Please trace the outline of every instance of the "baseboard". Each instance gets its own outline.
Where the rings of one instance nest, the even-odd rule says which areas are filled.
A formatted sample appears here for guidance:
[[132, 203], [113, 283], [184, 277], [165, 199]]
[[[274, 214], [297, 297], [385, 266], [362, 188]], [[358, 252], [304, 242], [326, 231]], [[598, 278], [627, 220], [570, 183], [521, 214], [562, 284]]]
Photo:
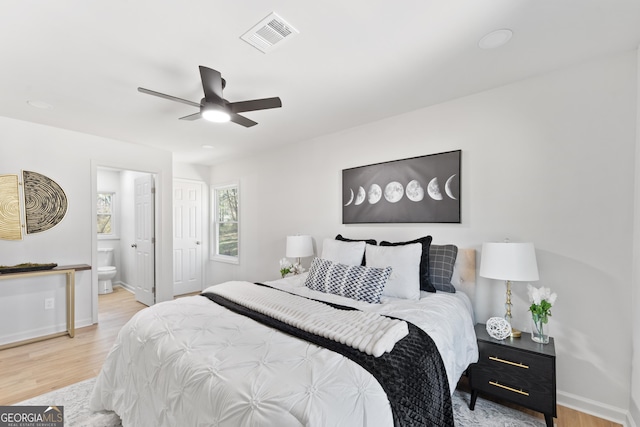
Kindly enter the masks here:
[[599, 402], [569, 393], [560, 391], [557, 391], [557, 401], [558, 405], [564, 406], [587, 414], [601, 418], [630, 427], [637, 427], [634, 425], [628, 423], [629, 415], [629, 411], [610, 405]]
[[[45, 327], [21, 331], [17, 333], [6, 335], [0, 338], [0, 345], [10, 344], [34, 339], [35, 338], [47, 336], [65, 332], [67, 329], [66, 321], [65, 323], [60, 323], [56, 325], [49, 325]], [[75, 324], [75, 329], [76, 329], [92, 325], [91, 318], [86, 318], [84, 319], [76, 319]]]
[[131, 286], [125, 283], [125, 282], [120, 281], [114, 284], [118, 286], [119, 286], [128, 291], [134, 294], [135, 294], [135, 289]]

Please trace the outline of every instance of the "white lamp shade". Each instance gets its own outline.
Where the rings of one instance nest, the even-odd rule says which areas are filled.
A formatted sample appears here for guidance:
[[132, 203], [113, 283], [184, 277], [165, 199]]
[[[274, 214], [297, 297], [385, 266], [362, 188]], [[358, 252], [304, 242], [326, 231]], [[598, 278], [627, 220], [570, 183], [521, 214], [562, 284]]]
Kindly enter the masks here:
[[539, 278], [535, 249], [533, 243], [484, 243], [482, 249], [480, 270], [479, 275], [486, 278], [509, 281], [537, 281]]
[[311, 256], [313, 255], [313, 249], [312, 240], [311, 236], [307, 235], [299, 235], [295, 236], [287, 236], [286, 245], [286, 257], [291, 258], [299, 258]]

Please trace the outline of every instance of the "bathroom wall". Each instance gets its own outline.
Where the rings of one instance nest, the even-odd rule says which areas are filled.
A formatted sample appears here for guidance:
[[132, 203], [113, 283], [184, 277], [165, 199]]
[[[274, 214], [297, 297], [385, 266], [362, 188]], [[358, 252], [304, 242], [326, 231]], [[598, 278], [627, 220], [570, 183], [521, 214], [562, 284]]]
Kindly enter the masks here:
[[113, 284], [118, 284], [121, 280], [121, 273], [118, 267], [121, 265], [120, 256], [121, 252], [120, 245], [120, 232], [121, 214], [119, 211], [122, 204], [121, 202], [122, 194], [120, 190], [121, 186], [121, 171], [117, 170], [99, 168], [97, 171], [97, 193], [107, 192], [114, 193], [114, 206], [116, 210], [112, 223], [113, 229], [113, 235], [107, 236], [98, 234], [97, 248], [110, 248], [114, 249], [113, 256], [113, 264], [117, 269], [116, 277], [112, 280]]

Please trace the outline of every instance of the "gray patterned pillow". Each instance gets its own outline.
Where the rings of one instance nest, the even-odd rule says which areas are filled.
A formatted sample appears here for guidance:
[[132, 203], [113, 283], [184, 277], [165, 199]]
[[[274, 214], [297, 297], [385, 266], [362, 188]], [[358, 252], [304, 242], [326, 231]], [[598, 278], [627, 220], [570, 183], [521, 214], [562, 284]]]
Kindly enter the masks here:
[[455, 287], [451, 284], [451, 280], [458, 250], [457, 246], [449, 244], [447, 245], [435, 245], [431, 244], [429, 251], [429, 265], [430, 283], [434, 286], [436, 290], [446, 292], [455, 293]]
[[312, 263], [304, 285], [313, 290], [334, 294], [350, 298], [356, 300], [372, 303], [379, 303], [382, 292], [391, 272], [391, 267], [381, 268], [377, 268], [355, 265], [344, 265], [320, 258], [315, 258]]

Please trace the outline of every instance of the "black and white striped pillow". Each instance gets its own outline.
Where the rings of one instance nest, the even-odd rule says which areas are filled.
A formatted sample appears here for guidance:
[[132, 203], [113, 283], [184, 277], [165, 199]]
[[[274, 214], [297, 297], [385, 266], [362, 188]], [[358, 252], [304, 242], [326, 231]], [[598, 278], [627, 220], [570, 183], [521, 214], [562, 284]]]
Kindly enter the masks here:
[[315, 258], [312, 263], [304, 285], [313, 290], [334, 294], [350, 298], [355, 300], [373, 303], [379, 303], [385, 285], [391, 273], [391, 267], [382, 268], [378, 268], [355, 265], [344, 265], [320, 258]]

